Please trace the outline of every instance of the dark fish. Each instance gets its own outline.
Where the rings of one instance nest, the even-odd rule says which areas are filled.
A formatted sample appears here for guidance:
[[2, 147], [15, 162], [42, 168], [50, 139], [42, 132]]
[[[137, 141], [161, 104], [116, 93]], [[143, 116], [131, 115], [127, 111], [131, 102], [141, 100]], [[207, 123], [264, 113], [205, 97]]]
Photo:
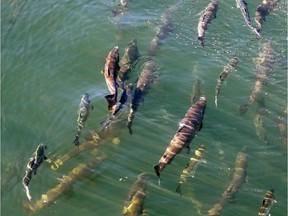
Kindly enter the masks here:
[[179, 124], [179, 127], [175, 135], [166, 149], [164, 154], [163, 155], [160, 159], [158, 164], [154, 166], [154, 169], [159, 179], [160, 179], [160, 172], [164, 169], [166, 165], [171, 163], [171, 162], [174, 158], [184, 147], [188, 149], [189, 151], [189, 145], [192, 139], [194, 138], [198, 131], [200, 131], [202, 127], [202, 124], [205, 112], [206, 104], [206, 99], [205, 97], [201, 97], [195, 104], [193, 104], [187, 112], [185, 116], [181, 121]]
[[127, 45], [129, 46], [125, 48], [125, 52], [119, 63], [119, 66], [120, 68], [118, 72], [118, 77], [119, 83], [123, 84], [126, 79], [128, 78], [128, 74], [131, 70], [134, 64], [140, 56], [137, 45], [137, 41], [138, 40], [134, 39]]
[[135, 114], [141, 101], [143, 101], [144, 95], [147, 94], [155, 76], [154, 72], [155, 70], [154, 62], [151, 60], [147, 62], [145, 62], [139, 75], [138, 78], [136, 89], [135, 89], [132, 101], [130, 105], [130, 109], [128, 117], [128, 121], [127, 126], [129, 130], [129, 133], [132, 134], [132, 122], [135, 116]]
[[264, 198], [262, 202], [262, 206], [260, 208], [258, 212], [258, 216], [266, 216], [270, 215], [269, 212], [275, 202], [276, 204], [277, 202], [274, 195], [274, 189], [271, 189], [267, 191]]
[[253, 27], [251, 21], [249, 11], [247, 6], [247, 2], [246, 4], [245, 0], [236, 0], [237, 7], [239, 8], [242, 14], [247, 25], [252, 31], [254, 33], [259, 37], [261, 37], [261, 36], [257, 30], [257, 29]]
[[273, 65], [275, 61], [275, 55], [273, 50], [271, 46], [271, 42], [269, 41], [265, 43], [259, 56], [257, 60], [256, 69], [256, 80], [254, 86], [254, 88], [249, 98], [247, 103], [243, 105], [241, 105], [239, 110], [241, 115], [245, 114], [248, 110], [250, 106], [256, 102], [259, 102], [262, 89], [266, 82], [268, 76], [271, 72], [273, 68]]
[[146, 187], [148, 180], [149, 179], [147, 174], [145, 173], [141, 173], [138, 177], [137, 181], [135, 181], [129, 192], [128, 197], [128, 198], [123, 209], [123, 211], [122, 216], [138, 216], [143, 215], [141, 214], [145, 212], [143, 210], [144, 201], [146, 197]]
[[161, 21], [156, 35], [152, 40], [150, 44], [150, 47], [148, 52], [150, 56], [155, 56], [158, 49], [163, 42], [167, 37], [173, 30], [173, 26], [171, 14], [176, 9], [176, 5], [174, 5], [166, 10], [162, 15], [161, 17]]
[[207, 216], [217, 216], [221, 215], [221, 212], [228, 202], [230, 201], [230, 202], [234, 200], [235, 195], [247, 178], [247, 159], [248, 157], [246, 153], [246, 147], [244, 147], [238, 154], [236, 159], [235, 168], [235, 169], [232, 180], [231, 180], [229, 185], [225, 190], [220, 199], [219, 202], [214, 205], [208, 212]]
[[259, 105], [254, 115], [253, 120], [256, 129], [256, 133], [259, 139], [265, 143], [268, 144], [266, 133], [263, 123], [264, 119], [263, 113], [265, 112], [265, 107]]
[[120, 4], [119, 2], [118, 7], [117, 9], [113, 9], [112, 12], [114, 16], [116, 16], [120, 14], [124, 14], [127, 10], [128, 5], [129, 1], [130, 0], [120, 0]]
[[277, 0], [262, 0], [262, 2], [257, 8], [255, 14], [255, 18], [254, 18], [257, 25], [257, 31], [260, 33], [258, 34], [262, 34], [262, 24], [266, 21], [265, 18], [268, 15], [276, 8], [279, 6], [279, 1]]
[[181, 176], [180, 177], [179, 184], [176, 190], [176, 192], [178, 192], [181, 196], [181, 188], [182, 184], [186, 183], [187, 179], [191, 174], [193, 178], [195, 173], [195, 172], [197, 168], [203, 157], [203, 155], [206, 149], [204, 145], [201, 145], [196, 151], [195, 149], [195, 153], [194, 157], [190, 158], [189, 164], [188, 162], [186, 166], [186, 167], [182, 172]]
[[70, 189], [72, 185], [80, 179], [88, 177], [91, 173], [91, 169], [95, 168], [97, 166], [105, 159], [106, 159], [106, 156], [98, 156], [100, 157], [96, 157], [89, 161], [89, 163], [85, 164], [81, 163], [65, 176], [64, 176], [60, 179], [60, 183], [53, 188], [49, 190], [46, 194], [42, 194], [41, 199], [38, 200], [30, 204], [24, 204], [24, 208], [30, 211], [35, 212], [40, 210], [45, 207], [55, 203], [56, 199]]
[[197, 31], [198, 29], [198, 41], [200, 45], [204, 46], [204, 36], [206, 31], [208, 27], [208, 24], [211, 23], [212, 20], [216, 18], [216, 14], [218, 6], [218, 0], [212, 0], [207, 6], [202, 13], [199, 19], [198, 26]]
[[80, 144], [79, 139], [81, 132], [88, 118], [90, 113], [93, 109], [93, 107], [90, 103], [89, 94], [87, 93], [85, 93], [82, 97], [81, 101], [79, 105], [78, 113], [77, 124], [78, 128], [75, 139], [73, 142], [75, 145], [79, 145]]
[[234, 71], [238, 62], [238, 58], [236, 57], [235, 57], [231, 59], [227, 65], [226, 64], [217, 81], [217, 83], [215, 89], [215, 104], [217, 108], [217, 105], [218, 97], [222, 88], [224, 82], [230, 73]]
[[119, 68], [119, 64], [118, 66], [119, 60], [119, 55], [118, 46], [115, 46], [109, 53], [106, 59], [106, 61], [104, 69], [102, 71], [105, 77], [105, 79], [110, 95], [106, 95], [105, 97], [108, 103], [108, 109], [109, 111], [113, 110], [114, 105], [117, 103], [118, 85], [116, 81], [117, 76]]
[[25, 176], [23, 178], [22, 183], [25, 189], [26, 193], [28, 199], [31, 200], [32, 198], [30, 194], [28, 186], [32, 178], [33, 174], [36, 175], [37, 170], [44, 160], [47, 160], [47, 158], [45, 155], [45, 150], [47, 147], [42, 144], [40, 144], [35, 151], [32, 156], [29, 160], [28, 164], [27, 164]]

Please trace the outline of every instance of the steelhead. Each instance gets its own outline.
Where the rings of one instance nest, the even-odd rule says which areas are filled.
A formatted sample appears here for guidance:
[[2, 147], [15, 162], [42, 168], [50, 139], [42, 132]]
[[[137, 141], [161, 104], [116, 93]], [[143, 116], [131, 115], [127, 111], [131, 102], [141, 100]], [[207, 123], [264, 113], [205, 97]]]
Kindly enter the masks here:
[[216, 18], [216, 14], [218, 6], [218, 0], [212, 0], [206, 7], [202, 13], [199, 19], [198, 26], [197, 31], [198, 29], [198, 40], [199, 44], [203, 46], [204, 48], [204, 36], [208, 28], [208, 24], [210, 24], [212, 20]]
[[277, 202], [274, 195], [274, 189], [271, 189], [267, 191], [264, 198], [262, 202], [262, 204], [258, 212], [258, 216], [269, 216], [270, 214], [269, 215], [270, 210], [275, 202], [276, 204]]
[[104, 75], [107, 86], [110, 93], [110, 95], [106, 95], [105, 97], [108, 103], [108, 109], [109, 111], [113, 110], [114, 105], [117, 103], [118, 87], [118, 85], [116, 81], [119, 68], [119, 64], [118, 66], [119, 60], [119, 55], [118, 46], [115, 46], [109, 53], [106, 59], [105, 65], [103, 71], [102, 69], [102, 74]]
[[225, 65], [223, 70], [220, 74], [218, 79], [217, 82], [215, 89], [215, 104], [217, 108], [218, 97], [222, 88], [223, 84], [227, 78], [230, 73], [234, 71], [239, 60], [237, 57], [235, 57], [231, 59], [227, 65]]
[[164, 169], [166, 165], [171, 163], [175, 156], [184, 148], [190, 149], [189, 145], [192, 140], [195, 136], [201, 129], [203, 124], [203, 120], [205, 112], [206, 104], [206, 99], [205, 97], [201, 97], [198, 101], [189, 108], [184, 118], [180, 121], [178, 131], [177, 129], [176, 133], [157, 164], [154, 167], [155, 172], [159, 179], [160, 179], [160, 172]]
[[181, 196], [181, 187], [185, 182], [186, 184], [187, 178], [191, 175], [193, 178], [195, 173], [195, 172], [197, 168], [203, 157], [204, 153], [206, 149], [204, 145], [201, 145], [195, 152], [194, 157], [191, 157], [189, 163], [187, 163], [186, 167], [182, 172], [181, 176], [180, 177], [179, 184], [176, 190], [176, 192], [178, 192]]

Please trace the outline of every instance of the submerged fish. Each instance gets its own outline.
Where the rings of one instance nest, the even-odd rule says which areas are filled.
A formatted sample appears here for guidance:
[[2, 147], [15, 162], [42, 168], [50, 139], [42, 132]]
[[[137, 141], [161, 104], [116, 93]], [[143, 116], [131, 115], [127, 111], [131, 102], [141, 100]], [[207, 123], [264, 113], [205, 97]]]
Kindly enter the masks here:
[[140, 56], [137, 45], [137, 41], [138, 40], [134, 39], [127, 45], [129, 46], [125, 48], [125, 52], [123, 56], [119, 62], [119, 66], [120, 68], [118, 72], [118, 76], [119, 84], [120, 82], [123, 86], [125, 80], [128, 78], [128, 74], [131, 70], [133, 65], [137, 60]]
[[235, 165], [235, 169], [232, 180], [230, 181], [229, 185], [225, 190], [220, 199], [219, 202], [214, 205], [208, 212], [207, 216], [217, 216], [221, 215], [222, 210], [226, 205], [229, 201], [233, 201], [235, 195], [242, 185], [247, 179], [247, 159], [248, 157], [246, 153], [246, 147], [244, 147], [238, 154], [237, 156]]
[[218, 6], [218, 0], [212, 0], [206, 7], [202, 13], [199, 19], [198, 26], [197, 31], [198, 29], [198, 41], [200, 45], [204, 46], [204, 36], [206, 31], [208, 27], [208, 24], [211, 23], [212, 20], [216, 18], [216, 14]]
[[125, 216], [138, 216], [142, 215], [143, 211], [144, 201], [146, 197], [146, 187], [148, 180], [149, 179], [147, 174], [145, 173], [141, 173], [138, 177], [138, 178], [134, 183], [129, 192], [128, 197], [128, 198], [123, 209], [123, 211], [122, 215]]
[[235, 57], [231, 59], [228, 64], [224, 66], [224, 68], [219, 77], [217, 81], [217, 83], [215, 89], [215, 104], [217, 108], [217, 105], [218, 97], [222, 88], [224, 82], [230, 73], [234, 71], [238, 62], [238, 58], [236, 57]]
[[132, 122], [134, 118], [140, 103], [143, 99], [145, 94], [147, 94], [153, 81], [155, 76], [154, 71], [155, 71], [155, 67], [154, 62], [151, 60], [147, 62], [145, 62], [139, 75], [138, 78], [136, 89], [135, 89], [132, 101], [130, 105], [130, 109], [128, 117], [128, 121], [127, 126], [129, 130], [129, 133], [132, 134]]
[[242, 14], [247, 25], [252, 31], [254, 33], [259, 37], [261, 37], [261, 36], [257, 30], [257, 29], [253, 27], [251, 21], [247, 3], [246, 4], [245, 0], [236, 0], [237, 7], [239, 8]]
[[113, 110], [114, 105], [117, 103], [118, 87], [116, 80], [119, 68], [119, 64], [118, 66], [119, 60], [119, 55], [118, 46], [115, 46], [109, 53], [106, 59], [105, 66], [103, 70], [102, 71], [103, 75], [104, 75], [107, 86], [110, 93], [110, 95], [106, 95], [105, 97], [108, 103], [108, 109], [109, 111]]
[[187, 179], [189, 175], [193, 175], [191, 176], [194, 177], [194, 174], [197, 168], [203, 157], [203, 155], [206, 149], [204, 145], [201, 145], [196, 151], [195, 149], [195, 153], [194, 157], [190, 158], [190, 160], [186, 167], [183, 171], [180, 177], [179, 184], [176, 190], [176, 192], [178, 192], [181, 196], [181, 185], [185, 183], [186, 183]]
[[128, 5], [129, 1], [130, 0], [120, 0], [120, 4], [119, 2], [118, 7], [117, 9], [113, 9], [112, 12], [114, 16], [125, 13], [127, 10]]
[[262, 206], [260, 208], [258, 212], [258, 216], [266, 216], [270, 215], [269, 213], [274, 203], [278, 203], [277, 202], [274, 195], [274, 189], [271, 189], [267, 191], [264, 198], [262, 202]]
[[248, 110], [250, 106], [256, 102], [260, 102], [259, 101], [263, 86], [264, 86], [268, 76], [271, 72], [273, 68], [273, 65], [275, 61], [275, 56], [274, 51], [271, 46], [271, 42], [269, 41], [264, 44], [264, 45], [261, 51], [257, 60], [256, 69], [256, 80], [254, 86], [254, 88], [246, 104], [240, 106], [239, 110], [241, 115], [245, 114]]
[[199, 100], [201, 96], [201, 81], [198, 77], [195, 81], [194, 86], [193, 84], [192, 97], [192, 104]]
[[257, 25], [257, 31], [260, 33], [258, 34], [262, 34], [262, 25], [265, 20], [266, 22], [265, 17], [268, 15], [277, 7], [279, 6], [279, 0], [262, 0], [261, 4], [257, 7], [255, 14], [255, 18], [254, 18]]
[[257, 135], [260, 140], [267, 144], [268, 144], [267, 137], [266, 138], [266, 133], [265, 129], [263, 125], [263, 110], [265, 110], [265, 108], [261, 106], [258, 106], [258, 107], [253, 118], [253, 120], [256, 130]]
[[189, 145], [192, 140], [195, 136], [201, 129], [203, 124], [203, 120], [205, 112], [206, 104], [206, 99], [205, 97], [201, 97], [197, 102], [190, 107], [185, 116], [181, 121], [179, 124], [179, 127], [170, 143], [166, 149], [163, 155], [160, 159], [157, 165], [154, 166], [154, 168], [155, 172], [159, 179], [160, 179], [160, 172], [164, 169], [166, 165], [171, 163], [175, 156], [184, 148], [190, 149]]
[[22, 183], [25, 189], [26, 193], [28, 199], [31, 200], [32, 198], [30, 194], [28, 186], [32, 178], [33, 174], [36, 175], [37, 170], [44, 160], [47, 160], [47, 158], [45, 155], [45, 150], [47, 147], [42, 144], [39, 144], [37, 148], [35, 152], [34, 152], [27, 165], [26, 170], [25, 176], [23, 178]]
[[80, 143], [79, 141], [79, 137], [84, 126], [88, 118], [90, 113], [93, 109], [93, 107], [90, 103], [89, 94], [87, 93], [85, 93], [82, 97], [81, 101], [79, 105], [78, 114], [77, 122], [78, 130], [76, 134], [75, 140], [73, 142], [75, 145], [79, 145]]

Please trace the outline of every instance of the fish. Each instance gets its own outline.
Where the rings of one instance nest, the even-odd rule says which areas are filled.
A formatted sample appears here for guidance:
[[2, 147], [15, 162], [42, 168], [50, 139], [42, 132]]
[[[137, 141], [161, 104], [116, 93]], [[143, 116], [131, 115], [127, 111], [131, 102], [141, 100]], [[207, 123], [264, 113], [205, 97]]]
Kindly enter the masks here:
[[155, 61], [152, 60], [145, 62], [142, 67], [140, 74], [139, 74], [137, 83], [136, 88], [133, 95], [132, 101], [130, 104], [127, 126], [129, 131], [130, 136], [133, 133], [132, 128], [132, 123], [139, 106], [140, 102], [143, 101], [144, 96], [147, 94], [154, 80], [155, 76], [154, 71], [155, 73], [155, 67], [154, 62]]
[[240, 114], [242, 115], [246, 113], [251, 105], [257, 102], [259, 103], [263, 87], [265, 85], [267, 78], [270, 74], [273, 68], [273, 66], [275, 62], [275, 54], [273, 49], [271, 45], [271, 41], [267, 41], [264, 45], [257, 59], [256, 66], [256, 82], [255, 80], [254, 88], [249, 98], [247, 103], [240, 106], [239, 109]]
[[264, 198], [262, 202], [262, 204], [258, 212], [258, 216], [266, 216], [270, 215], [269, 213], [274, 203], [278, 203], [277, 202], [274, 195], [274, 189], [269, 189], [266, 193]]
[[191, 99], [192, 104], [199, 100], [199, 99], [201, 96], [201, 81], [198, 77], [195, 81], [194, 86], [193, 84], [192, 97], [192, 101]]
[[146, 186], [149, 179], [149, 178], [146, 172], [139, 174], [137, 180], [135, 181], [133, 185], [130, 189], [128, 194], [128, 198], [126, 202], [125, 203], [122, 214], [122, 216], [139, 216], [143, 214], [141, 213], [145, 213], [144, 208], [144, 201], [146, 197]]
[[266, 144], [268, 144], [266, 133], [265, 129], [263, 125], [264, 118], [263, 113], [263, 109], [265, 113], [265, 107], [259, 105], [254, 115], [253, 120], [256, 130], [256, 131], [258, 138]]
[[158, 30], [155, 37], [151, 40], [150, 47], [148, 51], [149, 56], [155, 56], [157, 51], [162, 44], [163, 42], [167, 37], [174, 29], [172, 19], [172, 15], [171, 17], [172, 11], [173, 13], [176, 8], [176, 5], [169, 7], [161, 16], [161, 20], [159, 26], [158, 25]]
[[117, 102], [118, 90], [118, 84], [116, 81], [119, 68], [119, 53], [118, 46], [115, 46], [109, 53], [106, 59], [105, 65], [103, 71], [102, 69], [102, 74], [104, 75], [107, 86], [110, 93], [110, 94], [105, 96], [106, 99], [108, 103], [108, 109], [109, 111], [113, 111], [113, 108]]
[[208, 24], [210, 24], [212, 20], [216, 18], [216, 14], [218, 7], [218, 0], [212, 0], [206, 7], [202, 13], [199, 19], [198, 26], [197, 31], [198, 29], [198, 37], [197, 39], [199, 43], [203, 48], [204, 46], [204, 37], [205, 33], [208, 28]]
[[120, 0], [120, 3], [118, 5], [118, 9], [113, 9], [112, 12], [114, 16], [116, 16], [120, 14], [124, 14], [127, 10], [128, 5], [129, 1], [130, 0]]
[[255, 17], [254, 17], [257, 27], [257, 31], [258, 31], [261, 36], [262, 34], [262, 24], [266, 21], [265, 18], [267, 16], [276, 8], [279, 6], [279, 1], [277, 0], [262, 0], [261, 4], [259, 5], [258, 6], [255, 13]]
[[31, 202], [32, 198], [30, 194], [28, 186], [32, 178], [33, 174], [36, 175], [37, 171], [39, 167], [43, 162], [43, 161], [48, 159], [45, 154], [45, 149], [48, 147], [42, 144], [39, 144], [35, 151], [29, 160], [28, 165], [27, 163], [25, 175], [22, 180], [22, 183], [25, 189], [27, 197]]
[[248, 4], [244, 1], [246, 0], [236, 0], [237, 8], [239, 8], [242, 14], [247, 25], [256, 36], [261, 37], [261, 36], [255, 27], [253, 27], [251, 21], [249, 12], [248, 8]]
[[204, 153], [206, 149], [204, 145], [201, 145], [196, 151], [195, 149], [195, 153], [194, 157], [191, 157], [189, 163], [187, 163], [186, 167], [182, 172], [181, 176], [180, 177], [179, 184], [176, 190], [176, 192], [178, 192], [181, 196], [181, 187], [185, 182], [186, 184], [187, 179], [191, 174], [193, 178], [195, 173], [195, 172], [197, 168], [203, 157]]
[[203, 120], [205, 112], [206, 104], [206, 98], [203, 96], [194, 104], [189, 108], [184, 118], [180, 121], [178, 131], [177, 129], [176, 133], [157, 164], [154, 166], [154, 170], [159, 180], [160, 180], [160, 172], [165, 168], [167, 164], [170, 164], [176, 155], [184, 148], [190, 149], [189, 145], [192, 140], [195, 136], [201, 129], [203, 125]]
[[34, 202], [29, 204], [25, 203], [23, 205], [25, 209], [31, 212], [36, 212], [48, 206], [53, 204], [60, 196], [71, 189], [71, 186], [80, 179], [82, 179], [88, 177], [91, 173], [91, 169], [93, 169], [98, 166], [99, 166], [102, 161], [108, 157], [106, 155], [102, 155], [92, 158], [86, 165], [85, 163], [81, 163], [78, 165], [68, 173], [69, 174], [64, 176], [60, 179], [60, 183], [58, 184], [53, 188], [49, 190], [44, 194], [42, 194], [40, 199]]
[[125, 51], [123, 56], [119, 62], [119, 66], [120, 68], [118, 72], [118, 78], [117, 76], [118, 83], [124, 84], [124, 82], [128, 77], [128, 75], [132, 68], [134, 63], [139, 59], [140, 55], [137, 45], [137, 41], [138, 40], [134, 39], [129, 42], [128, 47], [125, 48]]
[[90, 104], [89, 94], [87, 93], [85, 93], [82, 97], [82, 98], [79, 105], [77, 122], [77, 127], [78, 127], [75, 139], [74, 139], [73, 143], [77, 146], [80, 144], [79, 139], [81, 132], [91, 112], [94, 108], [93, 105]]
[[279, 119], [277, 122], [278, 127], [280, 134], [280, 138], [282, 142], [284, 148], [287, 148], [288, 147], [287, 134], [287, 118], [286, 120], [282, 119]]
[[215, 204], [208, 212], [207, 216], [216, 216], [221, 215], [221, 212], [228, 202], [232, 202], [234, 199], [236, 194], [243, 184], [243, 183], [247, 181], [247, 162], [248, 160], [247, 149], [245, 145], [240, 152], [238, 154], [236, 158], [235, 166], [235, 170], [233, 176], [233, 177], [228, 186], [224, 191], [218, 203]]
[[224, 81], [227, 79], [228, 75], [236, 69], [236, 66], [239, 60], [237, 57], [235, 57], [231, 59], [227, 65], [225, 65], [223, 70], [220, 74], [218, 79], [217, 82], [215, 89], [215, 104], [217, 108], [218, 97], [222, 88]]

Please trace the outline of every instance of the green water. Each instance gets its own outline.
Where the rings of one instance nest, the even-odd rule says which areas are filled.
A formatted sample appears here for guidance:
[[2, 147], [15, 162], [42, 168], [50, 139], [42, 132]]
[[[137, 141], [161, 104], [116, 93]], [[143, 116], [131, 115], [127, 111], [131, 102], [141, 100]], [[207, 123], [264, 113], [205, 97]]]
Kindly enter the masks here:
[[[108, 156], [99, 166], [92, 170], [91, 177], [77, 180], [68, 192], [59, 197], [54, 204], [34, 213], [34, 215], [121, 215], [124, 203], [127, 198], [129, 189], [140, 173], [147, 172], [150, 178], [147, 190], [148, 194], [144, 206], [150, 215], [199, 215], [199, 210], [204, 215], [218, 200], [230, 181], [238, 152], [246, 145], [248, 156], [248, 180], [237, 193], [235, 202], [227, 205], [221, 215], [256, 215], [267, 189], [274, 188], [277, 202], [269, 212], [273, 215], [287, 215], [287, 146], [283, 145], [275, 118], [286, 118], [287, 100], [287, 1], [281, 1], [279, 8], [266, 17], [266, 22], [263, 26], [263, 38], [259, 40], [251, 33], [234, 1], [220, 1], [216, 19], [212, 21], [205, 36], [205, 49], [201, 48], [197, 42], [197, 27], [200, 13], [210, 1], [163, 1], [130, 1], [128, 7], [127, 14], [113, 18], [111, 10], [117, 7], [118, 1], [99, 0], [95, 1], [59, 1], [5, 0], [1, 5], [1, 136], [1, 180], [9, 177], [6, 184], [2, 187], [1, 200], [1, 215], [30, 215], [23, 207], [23, 203], [28, 203], [21, 181], [29, 158], [38, 144], [43, 143], [48, 146], [48, 156], [58, 158], [74, 148], [73, 142], [76, 129], [77, 110], [82, 94], [86, 92], [90, 94], [94, 110], [88, 120], [83, 136], [90, 130], [100, 130], [99, 123], [108, 117], [107, 105], [104, 96], [109, 93], [101, 72], [107, 55], [114, 45], [118, 45], [121, 57], [130, 39], [137, 38], [139, 51], [145, 59], [151, 42], [157, 31], [161, 15], [168, 7], [178, 4], [172, 15], [174, 30], [165, 40], [154, 58], [157, 68], [157, 78], [139, 109], [133, 125], [134, 134], [130, 136], [124, 122], [114, 135], [120, 139], [120, 144], [116, 145], [109, 141], [98, 150]], [[160, 158], [178, 128], [178, 123], [184, 116], [191, 104], [192, 87], [197, 76], [202, 81], [201, 92], [207, 99], [207, 105], [203, 128], [190, 144], [191, 153], [181, 152], [161, 174], [161, 187], [159, 187], [153, 168]], [[264, 116], [264, 126], [269, 144], [265, 144], [257, 137], [253, 119], [256, 107], [252, 106], [244, 116], [240, 116], [238, 109], [240, 104], [245, 104], [254, 87], [256, 69], [255, 60], [259, 55], [262, 46], [267, 40], [271, 40], [277, 60], [264, 88], [263, 93], [268, 114]], [[59, 183], [58, 179], [67, 174], [80, 163], [87, 163], [93, 156], [87, 151], [65, 162], [57, 171], [51, 171], [49, 163], [43, 163], [30, 183], [30, 191], [34, 201]], [[194, 178], [190, 178], [183, 188], [183, 197], [175, 192], [181, 172], [195, 149], [202, 144], [207, 148], [204, 158], [208, 163], [200, 164]], [[229, 75], [218, 100], [218, 109], [214, 104], [214, 92], [217, 79], [223, 68], [235, 55], [240, 59], [236, 71]], [[260, 1], [249, 1], [249, 9], [252, 18]], [[129, 81], [134, 82], [141, 65], [137, 65]], [[10, 163], [11, 177], [6, 169]], [[200, 203], [200, 207], [196, 208], [195, 202]]]

